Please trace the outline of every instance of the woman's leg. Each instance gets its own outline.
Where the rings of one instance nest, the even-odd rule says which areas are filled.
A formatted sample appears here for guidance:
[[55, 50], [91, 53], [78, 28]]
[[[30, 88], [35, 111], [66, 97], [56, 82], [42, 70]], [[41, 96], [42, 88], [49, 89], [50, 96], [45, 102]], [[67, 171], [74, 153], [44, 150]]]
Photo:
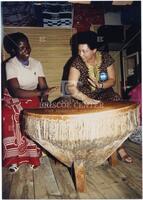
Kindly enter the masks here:
[[128, 155], [127, 151], [126, 151], [124, 146], [122, 144], [118, 149], [117, 151], [119, 159], [127, 163], [132, 163], [133, 161], [131, 157], [131, 156]]

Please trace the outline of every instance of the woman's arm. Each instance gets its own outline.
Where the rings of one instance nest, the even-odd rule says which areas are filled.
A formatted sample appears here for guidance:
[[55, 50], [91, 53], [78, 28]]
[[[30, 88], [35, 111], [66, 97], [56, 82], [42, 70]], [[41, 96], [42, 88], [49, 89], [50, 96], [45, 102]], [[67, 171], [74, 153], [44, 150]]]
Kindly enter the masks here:
[[98, 83], [98, 82], [95, 78], [89, 79], [88, 79], [91, 84], [92, 85], [98, 88], [106, 89], [114, 86], [116, 81], [115, 73], [114, 66], [115, 65], [110, 65], [107, 69], [108, 76], [108, 80], [107, 80], [102, 83]]
[[17, 78], [13, 78], [11, 79], [10, 79], [6, 82], [8, 82], [8, 87], [9, 91], [12, 96], [12, 97], [17, 98], [25, 98], [37, 96], [41, 96], [41, 91], [37, 89], [33, 90], [27, 90], [21, 89], [18, 81]]
[[57, 86], [52, 87], [48, 87], [45, 77], [39, 77], [38, 79], [39, 85], [38, 83], [39, 86], [38, 87], [42, 92], [42, 96], [47, 96], [51, 93], [52, 93], [56, 90], [60, 88]]
[[97, 101], [88, 97], [88, 96], [84, 94], [78, 90], [77, 85], [79, 80], [80, 74], [79, 70], [75, 69], [76, 68], [71, 67], [69, 74], [68, 81], [68, 90], [72, 97], [81, 101], [85, 104], [93, 104], [97, 103]]
[[115, 73], [114, 66], [115, 65], [109, 65], [111, 66], [107, 67], [108, 79], [108, 80], [103, 83], [103, 89], [109, 88], [114, 86], [116, 81]]
[[45, 77], [38, 77], [38, 89], [31, 90], [27, 90], [21, 89], [18, 81], [17, 78], [13, 78], [8, 80], [8, 88], [11, 95], [16, 98], [27, 98], [37, 96], [47, 96], [49, 93], [53, 91], [55, 87], [49, 88], [48, 89], [47, 83]]

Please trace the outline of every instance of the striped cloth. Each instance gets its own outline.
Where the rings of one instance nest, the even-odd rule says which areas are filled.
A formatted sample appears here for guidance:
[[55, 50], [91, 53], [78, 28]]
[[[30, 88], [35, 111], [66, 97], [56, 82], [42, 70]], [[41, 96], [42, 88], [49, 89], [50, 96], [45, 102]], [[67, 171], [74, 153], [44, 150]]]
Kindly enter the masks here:
[[44, 2], [42, 5], [42, 10], [43, 26], [46, 27], [70, 27], [68, 28], [72, 27], [72, 4], [68, 2]]

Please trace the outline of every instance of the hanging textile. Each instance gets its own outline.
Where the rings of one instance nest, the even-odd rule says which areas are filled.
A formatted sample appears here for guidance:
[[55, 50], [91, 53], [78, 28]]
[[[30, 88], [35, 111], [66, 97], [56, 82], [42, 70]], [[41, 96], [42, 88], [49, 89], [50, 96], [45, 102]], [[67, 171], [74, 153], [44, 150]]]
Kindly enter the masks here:
[[2, 15], [3, 25], [8, 26], [31, 26], [33, 25], [35, 20], [34, 17], [34, 11], [33, 7], [32, 2], [3, 2], [2, 5]]
[[99, 8], [97, 9], [91, 5], [74, 4], [74, 8], [73, 21], [73, 28], [76, 28], [78, 32], [79, 31], [85, 31], [90, 30], [90, 28], [91, 24], [98, 25], [104, 25], [104, 13], [103, 9], [99, 9]]
[[72, 4], [68, 2], [44, 2], [42, 5], [43, 24], [44, 27], [67, 27], [71, 28], [72, 26]]

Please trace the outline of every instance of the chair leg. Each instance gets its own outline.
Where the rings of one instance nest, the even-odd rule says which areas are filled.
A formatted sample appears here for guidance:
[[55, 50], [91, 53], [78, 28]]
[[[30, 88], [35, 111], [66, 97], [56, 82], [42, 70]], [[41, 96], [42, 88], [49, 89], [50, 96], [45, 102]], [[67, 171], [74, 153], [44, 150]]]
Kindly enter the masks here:
[[113, 167], [117, 165], [118, 161], [117, 160], [117, 152], [115, 151], [108, 159], [109, 164]]

